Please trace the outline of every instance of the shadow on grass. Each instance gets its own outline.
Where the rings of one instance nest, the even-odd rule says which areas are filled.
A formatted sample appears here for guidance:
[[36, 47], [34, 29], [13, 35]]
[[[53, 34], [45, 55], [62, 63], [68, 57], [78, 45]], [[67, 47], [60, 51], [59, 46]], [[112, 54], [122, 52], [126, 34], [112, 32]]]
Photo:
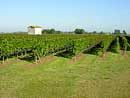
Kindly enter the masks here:
[[64, 51], [66, 52], [59, 53], [54, 56], [61, 57], [71, 59], [75, 54], [71, 51]]
[[24, 61], [31, 62], [31, 63], [34, 62], [34, 56], [27, 56], [23, 57], [19, 57], [19, 59]]
[[101, 43], [100, 43], [96, 45], [88, 50], [87, 50], [82, 53], [87, 54], [97, 55], [98, 57], [100, 50], [101, 52], [102, 45], [101, 47]]

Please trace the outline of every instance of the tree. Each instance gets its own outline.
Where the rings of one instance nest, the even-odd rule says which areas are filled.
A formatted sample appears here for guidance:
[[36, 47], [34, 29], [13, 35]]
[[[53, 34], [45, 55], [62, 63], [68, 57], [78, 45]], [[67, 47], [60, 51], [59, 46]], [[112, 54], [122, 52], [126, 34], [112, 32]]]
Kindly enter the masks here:
[[63, 32], [61, 31], [55, 31], [55, 34], [63, 34]]
[[104, 34], [104, 32], [102, 31], [98, 34]]
[[42, 32], [42, 34], [48, 34], [48, 29], [43, 29]]
[[91, 32], [94, 34], [97, 34], [97, 32], [95, 31]]
[[114, 32], [114, 34], [118, 34], [116, 35], [122, 34], [119, 32], [121, 31], [116, 29]]
[[55, 34], [56, 30], [55, 32], [55, 29], [44, 29], [42, 32], [42, 34]]
[[55, 34], [55, 29], [50, 29], [49, 32], [49, 34]]
[[123, 34], [126, 35], [127, 35], [126, 31], [124, 30], [123, 29]]
[[84, 34], [85, 32], [85, 30], [83, 29], [75, 29], [74, 33], [77, 34]]
[[63, 32], [61, 31], [57, 31], [54, 29], [43, 29], [42, 32], [42, 34], [63, 34]]

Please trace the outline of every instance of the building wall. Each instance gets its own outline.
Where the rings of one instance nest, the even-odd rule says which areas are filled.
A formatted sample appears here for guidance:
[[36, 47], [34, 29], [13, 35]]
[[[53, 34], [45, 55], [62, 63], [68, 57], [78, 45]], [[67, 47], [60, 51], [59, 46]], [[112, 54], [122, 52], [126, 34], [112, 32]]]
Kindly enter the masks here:
[[42, 35], [42, 28], [28, 28], [28, 34], [33, 35]]
[[32, 34], [31, 35], [35, 34], [35, 28], [28, 28], [28, 34]]
[[40, 28], [35, 28], [35, 34], [37, 35], [41, 35], [42, 33], [42, 29]]

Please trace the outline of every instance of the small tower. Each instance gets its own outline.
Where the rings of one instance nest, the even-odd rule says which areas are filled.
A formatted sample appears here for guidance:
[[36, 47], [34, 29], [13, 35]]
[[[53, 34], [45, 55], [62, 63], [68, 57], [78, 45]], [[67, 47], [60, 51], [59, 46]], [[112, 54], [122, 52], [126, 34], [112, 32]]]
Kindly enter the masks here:
[[42, 27], [40, 26], [29, 26], [28, 29], [28, 34], [33, 35], [42, 35]]

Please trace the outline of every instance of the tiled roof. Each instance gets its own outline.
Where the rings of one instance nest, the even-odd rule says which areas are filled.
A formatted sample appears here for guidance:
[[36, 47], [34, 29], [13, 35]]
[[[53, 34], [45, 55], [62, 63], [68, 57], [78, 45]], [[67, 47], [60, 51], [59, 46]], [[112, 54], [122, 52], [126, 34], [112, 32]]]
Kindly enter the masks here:
[[40, 26], [30, 26], [27, 28], [43, 28]]

